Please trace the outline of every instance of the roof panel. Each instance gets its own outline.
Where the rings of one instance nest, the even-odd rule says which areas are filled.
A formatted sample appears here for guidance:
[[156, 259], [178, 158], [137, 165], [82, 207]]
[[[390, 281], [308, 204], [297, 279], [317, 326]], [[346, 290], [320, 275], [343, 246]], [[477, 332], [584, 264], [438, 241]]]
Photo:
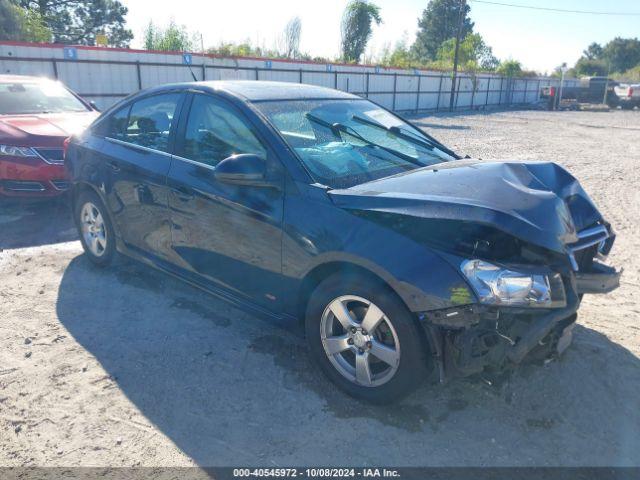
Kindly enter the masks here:
[[255, 81], [251, 80], [243, 81], [217, 81], [199, 82], [215, 90], [225, 91], [233, 95], [241, 96], [250, 101], [281, 100], [320, 98], [327, 99], [356, 99], [360, 97], [344, 92], [328, 88], [311, 85], [287, 82], [265, 81]]

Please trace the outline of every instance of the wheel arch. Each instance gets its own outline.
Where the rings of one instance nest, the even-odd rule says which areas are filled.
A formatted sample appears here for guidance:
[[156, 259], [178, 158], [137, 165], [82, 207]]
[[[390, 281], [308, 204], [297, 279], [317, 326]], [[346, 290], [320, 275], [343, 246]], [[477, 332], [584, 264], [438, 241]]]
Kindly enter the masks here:
[[87, 182], [79, 182], [72, 185], [70, 201], [74, 222], [77, 224], [76, 214], [75, 216], [77, 206], [76, 203], [80, 195], [85, 192], [90, 192], [98, 196], [104, 207], [114, 230], [116, 237], [119, 237], [119, 233], [111, 211], [105, 198], [99, 188], [92, 184]]
[[427, 334], [419, 324], [420, 322], [407, 303], [397, 291], [393, 288], [391, 284], [380, 275], [373, 271], [361, 265], [344, 260], [336, 260], [317, 265], [306, 274], [301, 283], [301, 286], [298, 292], [297, 307], [297, 317], [303, 322], [306, 314], [307, 306], [313, 292], [320, 283], [327, 278], [332, 275], [339, 272], [345, 275], [352, 275], [364, 278], [375, 283], [383, 288], [391, 295], [397, 298], [401, 304], [405, 306], [410, 313], [421, 334], [424, 346], [428, 348], [430, 344], [427, 337]]

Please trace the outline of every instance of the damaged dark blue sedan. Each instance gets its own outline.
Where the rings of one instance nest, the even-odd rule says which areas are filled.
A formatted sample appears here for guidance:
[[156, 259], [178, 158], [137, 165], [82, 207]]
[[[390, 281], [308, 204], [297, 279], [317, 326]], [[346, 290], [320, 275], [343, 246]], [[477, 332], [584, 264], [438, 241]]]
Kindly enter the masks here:
[[608, 292], [618, 286], [619, 272], [602, 261], [613, 245], [615, 234], [576, 180], [564, 168], [552, 163], [489, 163], [463, 158], [421, 130], [374, 103], [347, 93], [313, 86], [257, 81], [225, 81], [168, 85], [132, 95], [103, 114], [85, 133], [70, 140], [65, 159], [72, 183], [73, 213], [87, 257], [98, 266], [108, 265], [118, 251], [181, 278], [235, 304], [275, 319], [303, 319], [310, 353], [323, 372], [339, 387], [355, 397], [382, 404], [405, 395], [429, 377], [440, 382], [454, 376], [502, 370], [531, 358], [547, 359], [561, 353], [569, 344], [582, 294]]

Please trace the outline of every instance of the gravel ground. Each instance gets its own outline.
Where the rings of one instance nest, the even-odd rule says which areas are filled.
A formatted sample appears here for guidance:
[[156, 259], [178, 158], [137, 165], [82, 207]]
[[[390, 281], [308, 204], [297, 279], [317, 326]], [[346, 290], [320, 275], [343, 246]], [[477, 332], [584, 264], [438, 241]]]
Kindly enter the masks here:
[[91, 266], [83, 257], [63, 203], [24, 205], [0, 203], [0, 377], [0, 466], [81, 466], [360, 465], [585, 466], [640, 465], [640, 256], [640, 112], [571, 112], [513, 111], [420, 117], [415, 121], [458, 151], [486, 159], [526, 159], [559, 161], [578, 177], [619, 233], [611, 262], [626, 267], [621, 288], [611, 294], [585, 298], [572, 345], [561, 360], [541, 366], [524, 366], [503, 383], [491, 386], [478, 379], [458, 380], [444, 386], [426, 385], [399, 405], [383, 407], [366, 406], [340, 394], [309, 365], [302, 340], [286, 329], [255, 318], [171, 278], [124, 259], [105, 271]]

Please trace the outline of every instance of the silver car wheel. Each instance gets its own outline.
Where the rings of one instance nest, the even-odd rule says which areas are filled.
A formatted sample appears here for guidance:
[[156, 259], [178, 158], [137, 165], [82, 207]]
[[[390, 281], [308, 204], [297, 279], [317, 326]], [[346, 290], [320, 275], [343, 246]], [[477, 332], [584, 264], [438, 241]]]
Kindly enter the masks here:
[[81, 230], [85, 244], [91, 253], [97, 257], [101, 256], [106, 252], [107, 244], [106, 229], [103, 218], [98, 208], [92, 202], [86, 202], [81, 209], [80, 218]]
[[367, 387], [374, 387], [382, 385], [392, 379], [398, 369], [400, 358], [400, 345], [396, 331], [392, 323], [380, 308], [366, 298], [350, 295], [345, 295], [332, 300], [324, 310], [320, 324], [320, 334], [325, 353], [333, 366], [344, 377], [355, 384]]

